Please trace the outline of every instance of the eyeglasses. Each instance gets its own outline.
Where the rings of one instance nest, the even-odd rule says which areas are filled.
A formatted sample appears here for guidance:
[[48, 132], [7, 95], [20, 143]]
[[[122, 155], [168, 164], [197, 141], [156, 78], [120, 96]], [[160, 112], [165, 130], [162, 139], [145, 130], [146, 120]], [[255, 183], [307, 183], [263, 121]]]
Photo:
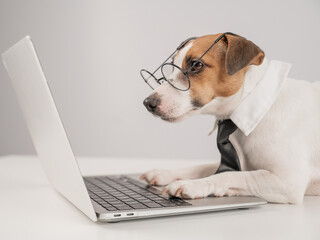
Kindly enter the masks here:
[[[195, 61], [193, 61], [192, 66], [185, 71], [178, 66], [173, 63], [166, 63], [176, 52], [180, 50], [190, 41], [196, 39], [196, 37], [189, 38], [180, 44], [178, 48], [154, 71], [152, 73], [145, 69], [140, 70], [140, 74], [144, 80], [153, 90], [166, 81], [173, 87], [178, 90], [182, 91], [186, 91], [190, 89], [191, 84], [189, 76], [190, 71], [195, 73], [199, 71], [203, 66], [201, 60], [206, 53], [209, 52], [212, 47], [218, 42], [227, 34], [232, 35], [237, 35], [230, 32], [225, 32], [216, 39], [212, 45]], [[154, 74], [159, 70], [161, 68], [162, 78], [156, 78]]]

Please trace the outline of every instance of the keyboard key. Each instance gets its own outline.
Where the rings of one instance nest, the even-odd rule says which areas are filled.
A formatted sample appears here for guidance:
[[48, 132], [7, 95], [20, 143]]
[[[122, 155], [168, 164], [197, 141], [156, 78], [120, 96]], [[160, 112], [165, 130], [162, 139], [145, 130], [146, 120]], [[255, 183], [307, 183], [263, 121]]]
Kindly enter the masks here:
[[100, 197], [104, 200], [107, 201], [118, 200], [113, 197]]
[[138, 194], [133, 194], [129, 196], [133, 198], [139, 197], [142, 197], [142, 195]]
[[137, 191], [136, 189], [136, 192], [142, 195], [144, 195], [150, 193], [147, 191], [142, 189], [138, 189]]
[[133, 208], [127, 205], [125, 206], [116, 206], [117, 209], [122, 210], [129, 210], [133, 209]]
[[193, 205], [179, 198], [172, 198], [168, 200], [174, 203], [179, 206], [184, 206]]
[[148, 198], [151, 199], [155, 201], [158, 200], [163, 200], [164, 198], [157, 196], [152, 196]]
[[150, 197], [152, 197], [156, 195], [152, 193], [146, 193], [145, 196], [149, 198]]
[[176, 197], [171, 197], [167, 200], [174, 202], [182, 202], [185, 201], [180, 198]]
[[119, 200], [111, 200], [113, 201], [108, 201], [108, 203], [113, 205], [116, 204], [121, 204], [123, 203]]
[[137, 193], [130, 190], [128, 191], [125, 192], [125, 193], [130, 196], [134, 194], [135, 194]]
[[113, 206], [107, 203], [102, 203], [101, 205], [106, 208], [110, 207], [114, 207]]
[[133, 199], [131, 198], [126, 196], [124, 197], [118, 197], [119, 199], [123, 201], [128, 201]]
[[125, 201], [125, 203], [131, 205], [129, 204], [139, 203], [141, 202], [134, 200], [127, 200], [129, 201]]
[[116, 207], [119, 206], [123, 206], [128, 205], [122, 202], [117, 202], [119, 203], [113, 203], [112, 205]]
[[127, 197], [125, 195], [119, 194], [113, 194], [114, 197], [118, 198], [118, 199], [122, 197]]
[[101, 197], [103, 198], [111, 200], [117, 200], [119, 199], [113, 196], [109, 196], [107, 197]]
[[138, 198], [133, 198], [138, 201], [149, 200], [148, 198], [142, 197], [136, 197]]
[[146, 199], [137, 200], [140, 202], [144, 203], [149, 202], [154, 202], [150, 199], [144, 198]]
[[134, 209], [147, 209], [148, 207], [142, 204], [130, 204], [130, 206]]
[[117, 209], [113, 207], [107, 207], [106, 209], [109, 211], [116, 211]]
[[106, 193], [113, 195], [111, 194], [118, 193], [118, 191], [114, 189], [109, 191]]
[[167, 199], [163, 199], [156, 201], [156, 202], [160, 204], [162, 203], [171, 202]]
[[150, 208], [161, 208], [162, 206], [161, 205], [154, 202], [149, 202], [151, 203], [148, 202], [143, 204]]
[[103, 197], [110, 196], [112, 196], [108, 193], [105, 192], [99, 195], [99, 196]]
[[176, 204], [168, 201], [166, 202], [157, 202], [160, 204], [165, 207], [173, 207], [178, 206]]
[[99, 195], [100, 198], [105, 199], [109, 199], [110, 200], [115, 198], [112, 196]]
[[149, 184], [142, 183], [138, 181], [129, 179], [128, 183], [129, 182], [130, 182], [134, 185], [141, 187], [147, 187], [148, 185]]
[[101, 190], [94, 190], [93, 193], [98, 194], [104, 194], [105, 192]]
[[139, 202], [137, 200], [133, 199], [122, 199], [120, 200], [126, 203], [131, 202]]
[[123, 190], [121, 191], [126, 194], [131, 192], [132, 194], [132, 190], [128, 189]]

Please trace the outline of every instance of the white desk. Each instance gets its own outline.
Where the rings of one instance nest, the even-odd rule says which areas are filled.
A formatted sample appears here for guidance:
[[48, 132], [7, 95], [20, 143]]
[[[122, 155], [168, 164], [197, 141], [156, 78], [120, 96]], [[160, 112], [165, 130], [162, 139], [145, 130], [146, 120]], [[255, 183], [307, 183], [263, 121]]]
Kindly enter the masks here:
[[[141, 240], [148, 239], [237, 239], [320, 239], [320, 197], [306, 197], [302, 205], [289, 205], [271, 204], [247, 210], [237, 210], [169, 217], [113, 223], [94, 223], [50, 187], [40, 163], [39, 159], [33, 156], [9, 156], [0, 158], [0, 240], [17, 239], [77, 239], [101, 239], [105, 240], [112, 239], [137, 239]], [[85, 158], [80, 158], [79, 163], [84, 175], [98, 174], [129, 173], [141, 172], [155, 168], [167, 168], [169, 159], [164, 161], [156, 160], [112, 159]], [[174, 167], [197, 165], [209, 161], [197, 161], [170, 160]]]

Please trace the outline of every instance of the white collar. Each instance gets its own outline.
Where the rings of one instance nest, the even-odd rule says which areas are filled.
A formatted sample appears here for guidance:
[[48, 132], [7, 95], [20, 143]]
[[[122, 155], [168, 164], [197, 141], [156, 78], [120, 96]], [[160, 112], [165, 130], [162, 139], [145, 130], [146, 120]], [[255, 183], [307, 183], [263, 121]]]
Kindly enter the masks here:
[[[214, 115], [215, 119], [214, 128], [210, 131], [209, 136], [217, 127], [217, 121], [221, 118], [230, 118], [247, 137], [251, 133], [268, 111], [277, 97], [283, 85], [291, 67], [291, 64], [273, 60], [268, 62], [266, 58], [260, 66], [251, 66], [246, 73], [244, 83], [237, 93], [227, 98], [220, 98], [214, 99], [203, 107], [200, 112], [202, 114]], [[219, 111], [216, 109], [221, 108], [221, 102], [229, 104], [234, 110], [223, 117], [215, 115]], [[227, 102], [232, 102], [238, 106], [233, 106]]]

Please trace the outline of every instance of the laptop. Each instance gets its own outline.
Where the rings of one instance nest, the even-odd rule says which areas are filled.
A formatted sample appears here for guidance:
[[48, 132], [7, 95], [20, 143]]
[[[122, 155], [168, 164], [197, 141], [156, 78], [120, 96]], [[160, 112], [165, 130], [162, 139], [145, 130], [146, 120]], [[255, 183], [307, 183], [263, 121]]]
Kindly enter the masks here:
[[50, 184], [60, 193], [93, 221], [117, 222], [125, 220], [129, 220], [205, 212], [252, 207], [266, 204], [265, 200], [255, 197], [210, 197], [194, 200], [187, 200], [161, 195], [161, 189], [147, 184], [139, 179], [140, 174], [127, 174], [100, 176], [82, 176], [57, 109], [49, 87], [30, 37], [26, 36], [5, 52], [2, 55], [3, 62], [11, 80], [37, 153], [42, 163]]

